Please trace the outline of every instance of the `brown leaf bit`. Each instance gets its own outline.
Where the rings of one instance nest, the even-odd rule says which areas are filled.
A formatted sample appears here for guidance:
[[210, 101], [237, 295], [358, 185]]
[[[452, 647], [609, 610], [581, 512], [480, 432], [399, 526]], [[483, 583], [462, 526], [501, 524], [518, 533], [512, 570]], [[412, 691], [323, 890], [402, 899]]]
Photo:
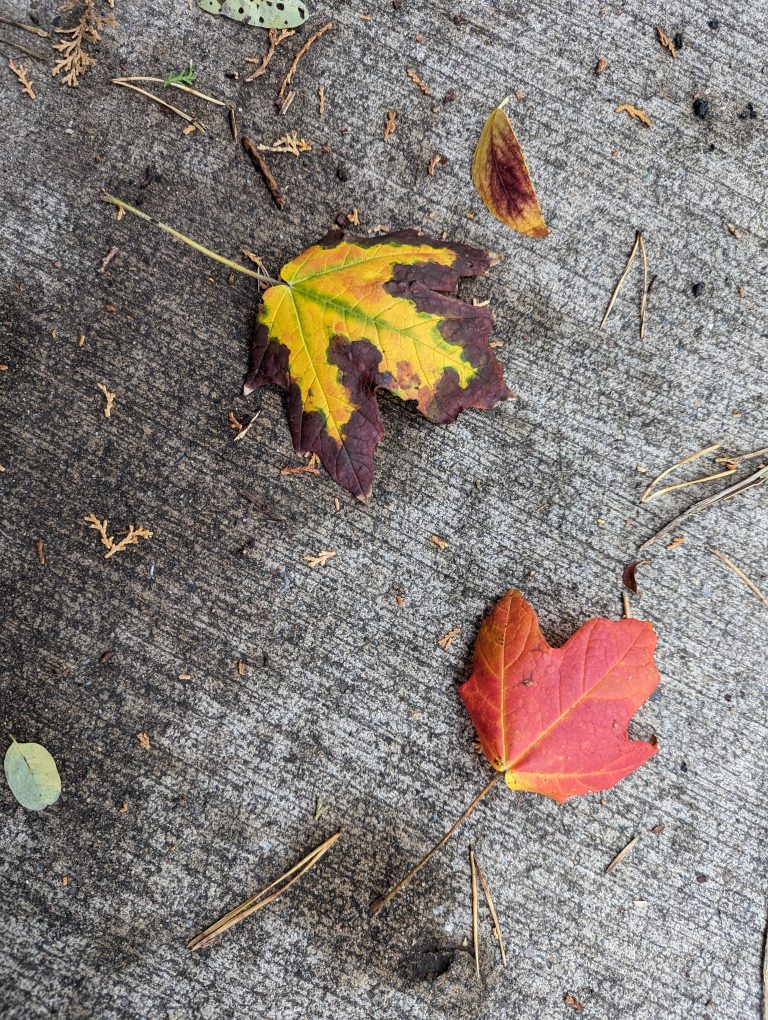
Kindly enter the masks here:
[[406, 68], [406, 75], [421, 91], [425, 96], [432, 96], [432, 91], [413, 69], [409, 68]]
[[577, 997], [571, 993], [565, 993], [563, 999], [564, 1003], [568, 1006], [572, 1008], [575, 1012], [580, 1013], [583, 1011], [583, 1005]]
[[686, 538], [682, 535], [678, 535], [673, 538], [671, 542], [666, 545], [666, 550], [670, 552], [674, 551], [681, 546], [686, 542]]
[[383, 136], [383, 140], [386, 142], [397, 129], [397, 111], [391, 110], [387, 112], [387, 115]]
[[318, 111], [321, 116], [325, 113], [326, 103], [325, 92], [325, 88], [322, 84], [318, 86]]
[[360, 224], [359, 213], [357, 207], [353, 207], [352, 211], [347, 214], [346, 218], [349, 224], [355, 226], [359, 226]]
[[638, 119], [641, 123], [647, 127], [651, 128], [651, 122], [647, 114], [633, 105], [629, 104], [621, 104], [616, 107], [615, 112], [625, 112], [632, 118]]
[[37, 540], [35, 543], [35, 547], [38, 559], [40, 566], [44, 568], [46, 565], [45, 546], [43, 540]]
[[261, 257], [245, 248], [241, 248], [242, 257], [257, 266], [257, 269], [265, 275], [269, 275], [265, 264]]
[[258, 67], [248, 76], [245, 79], [246, 83], [252, 81], [265, 74], [273, 58], [277, 48], [282, 42], [295, 34], [295, 30], [285, 29], [281, 30], [273, 29], [269, 29], [269, 46], [267, 51], [261, 58], [255, 57], [249, 57], [245, 58], [245, 62], [250, 63], [257, 63]]
[[737, 226], [732, 223], [726, 223], [726, 228], [729, 233], [736, 239], [740, 239], [742, 235], [740, 230]]
[[[290, 85], [300, 62], [315, 42], [327, 32], [333, 28], [333, 22], [328, 22], [308, 39], [304, 45], [298, 50], [289, 70], [282, 83], [279, 94], [280, 100], [284, 99]], [[280, 113], [285, 112], [281, 107]]]
[[150, 750], [151, 744], [150, 739], [148, 735], [145, 731], [141, 731], [136, 733], [136, 737], [142, 749], [146, 751]]
[[673, 39], [667, 35], [658, 25], [656, 31], [658, 40], [661, 44], [671, 55], [674, 59], [677, 50]]
[[236, 432], [240, 432], [244, 427], [243, 425], [236, 416], [233, 412], [228, 412], [228, 419], [230, 426], [230, 428]]
[[448, 650], [455, 639], [461, 633], [461, 627], [457, 626], [439, 638], [437, 640], [437, 645], [444, 650]]
[[605, 57], [600, 57], [596, 65], [594, 72], [596, 76], [600, 76], [604, 73], [608, 66], [608, 62]]
[[73, 88], [79, 85], [81, 77], [96, 64], [97, 60], [87, 52], [86, 45], [98, 42], [105, 27], [112, 27], [116, 24], [112, 15], [105, 17], [99, 14], [96, 9], [96, 0], [83, 0], [82, 6], [78, 0], [67, 0], [59, 10], [65, 13], [77, 7], [82, 7], [78, 23], [72, 28], [55, 30], [57, 34], [68, 37], [60, 43], [54, 43], [53, 48], [61, 53], [62, 57], [55, 64], [51, 71], [52, 77], [63, 73], [63, 83]]
[[103, 410], [104, 417], [108, 419], [110, 418], [113, 410], [116, 398], [116, 392], [110, 391], [104, 383], [99, 383], [96, 387], [103, 395], [105, 399], [105, 404]]
[[107, 529], [108, 521], [99, 519], [93, 514], [89, 514], [83, 520], [89, 524], [90, 529], [95, 530], [99, 533], [101, 543], [107, 550], [104, 558], [109, 558], [123, 551], [129, 546], [138, 544], [140, 539], [150, 539], [154, 534], [142, 526], [136, 528], [130, 524], [127, 534], [116, 543], [114, 536], [109, 535]]
[[33, 100], [37, 99], [33, 88], [32, 83], [28, 76], [27, 72], [22, 64], [16, 65], [10, 57], [8, 59], [8, 67], [18, 79], [20, 84], [22, 93], [26, 95]]
[[120, 804], [118, 809], [119, 813], [127, 813], [129, 809], [129, 805], [125, 800]]
[[448, 541], [433, 533], [430, 537], [432, 542], [442, 551], [449, 545]]
[[320, 464], [320, 459], [318, 455], [313, 453], [305, 465], [288, 467], [285, 467], [280, 470], [280, 476], [289, 476], [303, 474], [308, 474], [319, 475], [318, 465]]
[[239, 677], [244, 677], [248, 675], [249, 671], [248, 667], [245, 661], [239, 659], [236, 666]]
[[335, 557], [336, 553], [335, 551], [327, 550], [322, 550], [315, 556], [308, 554], [304, 555], [303, 560], [308, 564], [311, 569], [323, 568], [331, 558]]
[[439, 164], [448, 162], [447, 157], [439, 153], [435, 153], [428, 164], [427, 171], [430, 176], [434, 176], [436, 168]]
[[636, 575], [637, 567], [647, 564], [651, 561], [645, 560], [636, 560], [627, 564], [623, 569], [622, 582], [626, 588], [635, 594], [638, 594]]

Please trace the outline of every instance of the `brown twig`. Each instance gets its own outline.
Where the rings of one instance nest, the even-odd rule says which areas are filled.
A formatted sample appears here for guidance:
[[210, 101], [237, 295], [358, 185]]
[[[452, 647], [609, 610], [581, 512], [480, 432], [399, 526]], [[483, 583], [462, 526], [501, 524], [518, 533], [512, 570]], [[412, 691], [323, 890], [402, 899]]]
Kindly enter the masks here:
[[248, 433], [260, 416], [261, 411], [259, 409], [252, 417], [249, 423], [245, 426], [238, 430], [234, 438], [235, 441], [241, 441]]
[[602, 330], [613, 308], [622, 287], [630, 270], [640, 244], [640, 231], [636, 231], [635, 241], [624, 269], [615, 286], [611, 296], [607, 307], [599, 327]]
[[22, 23], [9, 18], [5, 16], [0, 16], [0, 23], [2, 23], [40, 37], [45, 38], [50, 38], [50, 33], [33, 25]]
[[735, 563], [722, 553], [714, 549], [707, 547], [707, 551], [725, 563], [752, 591], [764, 605], [768, 606], [768, 599], [759, 588]]
[[275, 179], [254, 142], [249, 136], [243, 135], [242, 140], [243, 147], [262, 176], [271, 194], [276, 206], [281, 210], [285, 207], [286, 201]]
[[493, 923], [493, 933], [498, 942], [502, 962], [502, 966], [506, 967], [506, 957], [505, 946], [496, 909], [491, 895], [489, 887], [479, 863], [475, 856], [475, 862], [480, 883]]
[[150, 76], [126, 76], [112, 81], [120, 83], [143, 81], [144, 82], [152, 82], [160, 84], [166, 87], [172, 87], [194, 96], [219, 107], [227, 107], [226, 102], [219, 100], [182, 83], [170, 81], [161, 78]]
[[444, 835], [432, 848], [411, 870], [406, 876], [384, 895], [376, 899], [371, 905], [371, 911], [375, 914], [381, 911], [400, 892], [407, 886], [416, 875], [449, 840], [482, 800], [503, 776], [504, 772], [497, 772], [492, 778], [481, 790]]
[[313, 44], [327, 32], [333, 28], [333, 22], [328, 22], [308, 39], [302, 47], [298, 50], [290, 67], [282, 83], [279, 94], [280, 99], [283, 99], [302, 59], [306, 54]]
[[730, 498], [740, 493], [763, 483], [768, 476], [768, 465], [760, 468], [751, 475], [718, 492], [706, 497], [694, 504], [661, 529], [654, 535], [643, 543], [639, 548], [638, 552], [643, 552], [653, 544], [674, 529], [684, 520], [690, 516], [713, 505], [722, 500]]
[[623, 614], [623, 619], [628, 619], [632, 617], [629, 599], [627, 592], [623, 590], [622, 594]]
[[606, 875], [611, 873], [622, 862], [638, 843], [640, 838], [640, 835], [635, 835], [614, 857], [605, 868], [604, 872]]
[[279, 31], [276, 29], [269, 29], [269, 46], [267, 51], [261, 58], [253, 57], [246, 57], [245, 62], [258, 64], [258, 66], [250, 75], [245, 78], [245, 82], [250, 82], [265, 74], [274, 56], [276, 50], [280, 43], [289, 38], [295, 34], [295, 30], [285, 29]]
[[682, 459], [665, 469], [650, 482], [644, 491], [640, 499], [641, 502], [647, 502], [650, 498], [651, 492], [660, 481], [671, 473], [677, 468], [685, 465], [709, 453], [721, 448], [721, 444], [713, 444], [703, 449], [688, 455]]
[[473, 945], [473, 951], [476, 975], [479, 982], [481, 978], [480, 971], [478, 925], [478, 907], [477, 868], [473, 849], [470, 845], [469, 853], [471, 884], [472, 939]]
[[254, 913], [283, 895], [292, 885], [315, 866], [324, 855], [336, 842], [342, 833], [340, 829], [278, 878], [226, 914], [204, 931], [190, 941], [186, 946], [191, 952], [207, 948], [216, 938]]
[[187, 122], [194, 128], [201, 131], [206, 131], [204, 124], [195, 118], [159, 97], [155, 96], [151, 92], [122, 79], [111, 79], [112, 83], [134, 91], [142, 95], [178, 116]]
[[237, 121], [234, 107], [230, 107], [228, 113], [229, 123], [232, 136], [234, 142], [237, 143], [239, 136]]
[[13, 49], [17, 50], [34, 59], [41, 62], [47, 62], [49, 58], [46, 54], [41, 54], [23, 45], [4, 37], [0, 37], [0, 45], [9, 47]]

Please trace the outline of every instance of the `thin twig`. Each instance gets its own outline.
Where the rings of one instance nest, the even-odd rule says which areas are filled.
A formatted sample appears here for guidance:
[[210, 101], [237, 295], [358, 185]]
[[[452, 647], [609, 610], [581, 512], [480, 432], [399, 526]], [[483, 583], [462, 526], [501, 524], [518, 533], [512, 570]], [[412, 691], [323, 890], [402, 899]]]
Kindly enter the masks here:
[[606, 867], [604, 873], [609, 874], [621, 863], [637, 844], [639, 842], [640, 836], [635, 834], [623, 849], [619, 851]]
[[479, 863], [475, 856], [475, 862], [480, 883], [493, 923], [493, 933], [498, 942], [502, 962], [502, 966], [506, 967], [506, 957], [505, 946], [496, 909], [491, 895], [489, 887]]
[[695, 485], [701, 484], [731, 475], [736, 472], [737, 468], [733, 467], [721, 472], [716, 473], [673, 484], [654, 491], [640, 500], [646, 503], [658, 497], [671, 492]]
[[50, 38], [50, 33], [33, 25], [22, 23], [9, 18], [5, 16], [0, 16], [0, 23], [6, 24], [10, 26], [43, 38]]
[[242, 138], [242, 144], [244, 149], [262, 176], [271, 194], [276, 206], [281, 210], [285, 207], [286, 200], [280, 190], [279, 186], [254, 142], [249, 136], [244, 135]]
[[[339, 830], [278, 878], [239, 905], [189, 942], [186, 947], [191, 951], [197, 951], [208, 947], [220, 935], [279, 897], [306, 873], [314, 867], [339, 838], [341, 834]], [[267, 896], [276, 887], [276, 891]]]
[[133, 90], [172, 112], [189, 123], [195, 128], [201, 131], [206, 131], [205, 127], [200, 121], [164, 100], [154, 95], [148, 91], [121, 79], [111, 79], [112, 83]]
[[708, 508], [721, 500], [728, 499], [746, 490], [760, 485], [768, 476], [768, 465], [760, 468], [750, 476], [718, 492], [706, 497], [694, 504], [661, 529], [654, 535], [643, 543], [639, 548], [638, 552], [642, 552], [678, 526], [685, 519], [697, 512]]
[[246, 436], [259, 417], [261, 412], [259, 409], [252, 417], [248, 425], [239, 430], [234, 437], [234, 442], [240, 441]]
[[763, 1016], [764, 1020], [768, 1020], [768, 926], [766, 926], [763, 939], [762, 974], [763, 1008]]
[[752, 591], [760, 600], [762, 603], [768, 607], [768, 599], [759, 588], [735, 563], [722, 553], [714, 549], [707, 547], [707, 551], [725, 563]]
[[232, 136], [234, 142], [237, 143], [239, 136], [237, 121], [234, 107], [230, 107], [228, 112], [230, 128]]
[[298, 50], [290, 67], [282, 83], [279, 94], [280, 99], [283, 99], [301, 61], [313, 44], [328, 31], [333, 28], [333, 22], [328, 22], [307, 40], [303, 46]]
[[376, 899], [371, 905], [371, 913], [377, 913], [382, 909], [401, 891], [406, 887], [415, 876], [449, 840], [461, 825], [483, 799], [503, 776], [504, 772], [497, 772], [489, 782], [485, 785], [455, 822], [432, 849], [412, 868], [410, 872], [389, 891], [384, 895]]
[[643, 266], [643, 292], [641, 302], [640, 329], [640, 338], [644, 340], [645, 334], [646, 314], [649, 289], [649, 280], [648, 261], [645, 243], [642, 233], [638, 232], [638, 237]]
[[152, 76], [126, 76], [112, 81], [119, 83], [123, 83], [141, 81], [158, 83], [167, 87], [173, 87], [204, 100], [214, 105], [222, 107], [226, 107], [227, 103], [210, 96], [182, 83], [175, 82]]
[[145, 220], [208, 257], [226, 266], [269, 286], [279, 285], [279, 281], [265, 274], [251, 270], [209, 249], [169, 226], [153, 218], [146, 213], [106, 192], [102, 192], [100, 196], [102, 201], [112, 204]]
[[666, 477], [677, 468], [685, 465], [711, 452], [721, 448], [721, 444], [713, 444], [703, 449], [688, 455], [682, 459], [665, 469], [650, 482], [643, 493], [640, 500], [642, 502], [647, 502], [650, 497], [650, 493], [661, 480]]
[[469, 852], [471, 883], [472, 938], [476, 975], [479, 982], [480, 980], [479, 944], [478, 931], [478, 903], [477, 870], [473, 847], [470, 846]]
[[599, 328], [602, 330], [613, 308], [625, 280], [631, 268], [640, 243], [640, 232], [636, 231], [635, 241], [624, 269], [620, 277], [615, 286], [610, 299]]
[[295, 34], [295, 30], [285, 29], [279, 31], [276, 29], [269, 29], [269, 46], [267, 51], [261, 58], [253, 57], [246, 57], [244, 62], [253, 63], [260, 65], [249, 76], [245, 78], [245, 82], [250, 82], [265, 74], [274, 56], [276, 49], [285, 39], [289, 38]]

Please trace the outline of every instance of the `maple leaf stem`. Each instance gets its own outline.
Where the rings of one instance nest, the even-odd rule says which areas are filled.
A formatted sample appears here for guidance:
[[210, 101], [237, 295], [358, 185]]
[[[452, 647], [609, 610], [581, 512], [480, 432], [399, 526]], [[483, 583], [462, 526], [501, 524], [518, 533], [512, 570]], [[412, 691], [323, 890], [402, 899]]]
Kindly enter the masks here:
[[211, 250], [171, 227], [155, 219], [144, 212], [120, 199], [102, 191], [101, 200], [133, 214], [150, 223], [191, 247], [202, 254], [236, 271], [253, 278], [264, 284], [271, 286], [279, 286], [279, 281], [263, 273], [251, 270]]
[[387, 906], [392, 899], [409, 884], [416, 875], [449, 840], [478, 805], [503, 776], [504, 772], [497, 772], [493, 777], [479, 792], [451, 827], [423, 858], [419, 861], [409, 873], [388, 892], [374, 901], [371, 905], [371, 911], [375, 914]]

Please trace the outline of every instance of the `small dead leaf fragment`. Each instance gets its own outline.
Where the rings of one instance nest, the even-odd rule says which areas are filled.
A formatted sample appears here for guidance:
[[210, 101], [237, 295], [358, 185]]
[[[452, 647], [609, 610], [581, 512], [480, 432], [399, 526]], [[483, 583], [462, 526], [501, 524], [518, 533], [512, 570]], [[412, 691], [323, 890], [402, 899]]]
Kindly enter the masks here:
[[104, 417], [108, 419], [110, 418], [113, 410], [116, 398], [116, 392], [110, 391], [104, 383], [99, 383], [96, 387], [102, 394], [105, 399], [105, 404], [103, 410]]
[[676, 54], [676, 47], [673, 39], [666, 34], [658, 25], [656, 31], [658, 40], [661, 44], [671, 55], [674, 58]]
[[670, 552], [674, 551], [681, 546], [686, 542], [685, 536], [680, 535], [676, 536], [665, 546], [666, 550]]
[[645, 112], [630, 104], [620, 104], [615, 108], [615, 112], [625, 112], [632, 118], [638, 119], [642, 124], [649, 128], [651, 127], [651, 121]]
[[397, 111], [391, 110], [387, 112], [387, 113], [383, 136], [383, 140], [386, 142], [397, 129]]
[[237, 671], [239, 676], [243, 677], [247, 676], [249, 671], [246, 663], [242, 660], [238, 660], [237, 665]]
[[503, 108], [505, 101], [491, 113], [485, 123], [473, 158], [472, 177], [475, 186], [488, 210], [503, 223], [526, 236], [537, 238], [545, 237], [548, 233], [525, 158], [508, 116]]
[[125, 800], [120, 804], [118, 809], [119, 813], [127, 813], [129, 809], [129, 805]]
[[445, 550], [449, 544], [447, 540], [435, 534], [433, 534], [429, 537], [433, 544], [437, 546], [441, 551]]
[[336, 556], [336, 552], [329, 550], [321, 550], [317, 555], [305, 554], [303, 560], [308, 564], [311, 569], [315, 569], [324, 567], [330, 559]]
[[656, 637], [652, 624], [635, 619], [618, 620], [592, 619], [586, 623], [560, 648], [551, 648], [541, 633], [535, 613], [518, 590], [509, 590], [482, 623], [477, 639], [472, 677], [458, 689], [476, 728], [486, 758], [496, 770], [504, 774], [509, 789], [540, 793], [562, 803], [573, 796], [608, 789], [646, 762], [658, 749], [649, 742], [630, 740], [625, 728], [637, 709], [653, 693], [660, 679], [654, 661]]
[[602, 75], [608, 66], [608, 62], [605, 57], [601, 57], [597, 62], [594, 71], [595, 75], [598, 76]]
[[434, 176], [437, 166], [443, 163], [447, 162], [447, 157], [438, 152], [433, 155], [427, 167], [427, 171], [430, 176]]
[[406, 75], [421, 91], [425, 96], [432, 96], [432, 91], [414, 70], [410, 68], [406, 68]]
[[46, 565], [45, 543], [41, 540], [37, 540], [35, 543], [35, 547], [39, 564], [43, 569]]
[[638, 594], [636, 575], [637, 567], [647, 564], [651, 561], [645, 560], [635, 560], [625, 565], [622, 576], [622, 583], [627, 589], [635, 594]]
[[143, 750], [150, 750], [151, 744], [150, 739], [148, 735], [145, 731], [141, 731], [136, 733], [136, 737], [140, 745]]
[[280, 476], [289, 476], [303, 474], [308, 474], [319, 475], [318, 465], [320, 464], [320, 459], [314, 452], [309, 458], [305, 465], [284, 467], [280, 471]]
[[726, 223], [726, 229], [731, 235], [737, 239], [741, 238], [741, 230], [735, 225], [731, 223]]
[[575, 1012], [580, 1013], [583, 1011], [583, 1006], [579, 999], [573, 994], [569, 992], [564, 994], [563, 998], [564, 1004], [572, 1008]]
[[455, 639], [461, 632], [461, 627], [457, 626], [452, 629], [448, 632], [437, 639], [438, 646], [444, 650], [448, 650]]
[[23, 64], [16, 65], [10, 57], [8, 59], [8, 67], [17, 78], [21, 87], [22, 93], [26, 95], [33, 100], [37, 98], [33, 89], [33, 85]]

